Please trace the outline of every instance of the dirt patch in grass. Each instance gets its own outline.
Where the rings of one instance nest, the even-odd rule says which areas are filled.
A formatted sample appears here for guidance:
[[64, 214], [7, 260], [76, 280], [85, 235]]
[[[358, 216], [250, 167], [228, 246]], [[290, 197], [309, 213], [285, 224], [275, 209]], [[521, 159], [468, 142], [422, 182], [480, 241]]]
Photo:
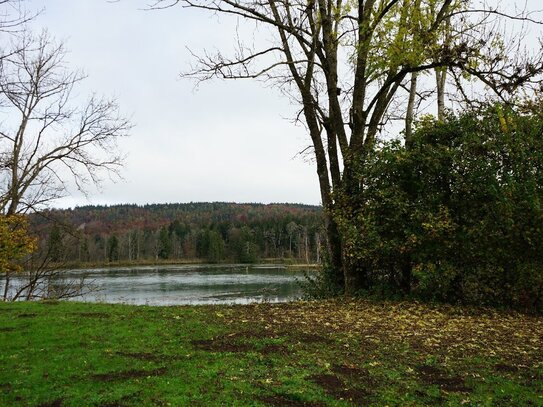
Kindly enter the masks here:
[[247, 330], [245, 331], [237, 332], [230, 334], [224, 335], [219, 338], [224, 339], [255, 339], [259, 340], [262, 339], [274, 339], [278, 337], [278, 334], [274, 332], [262, 330]]
[[52, 401], [39, 404], [38, 407], [61, 407], [63, 402], [63, 400], [62, 398], [58, 398], [58, 399]]
[[499, 363], [494, 366], [494, 368], [497, 372], [504, 373], [516, 373], [520, 371], [520, 368], [516, 366], [506, 365], [508, 364]]
[[14, 327], [0, 327], [0, 332], [11, 332], [16, 330], [16, 328]]
[[110, 381], [123, 380], [136, 378], [140, 378], [152, 376], [161, 376], [168, 370], [164, 367], [153, 370], [130, 370], [126, 371], [97, 374], [92, 375], [92, 378], [97, 381], [107, 382]]
[[0, 392], [1, 392], [9, 394], [13, 389], [13, 386], [9, 383], [5, 383], [7, 384], [0, 384]]
[[171, 358], [164, 355], [159, 355], [151, 353], [139, 352], [126, 352], [118, 351], [120, 352], [115, 352], [115, 355], [119, 355], [118, 356], [131, 358], [144, 361], [161, 361], [167, 359], [171, 359]]
[[131, 402], [132, 395], [127, 395], [117, 400], [106, 402], [99, 405], [99, 407], [125, 407], [135, 405], [135, 403]]
[[194, 340], [190, 343], [197, 349], [213, 352], [250, 352], [252, 351], [259, 352], [266, 355], [268, 354], [277, 353], [285, 354], [289, 351], [284, 345], [272, 344], [265, 345], [258, 350], [257, 346], [251, 343], [247, 343], [246, 340], [272, 339], [278, 336], [270, 332], [251, 330], [222, 335], [217, 337], [205, 340]]
[[332, 393], [336, 393], [343, 390], [345, 386], [344, 385], [343, 381], [334, 375], [326, 374], [321, 374], [317, 375], [309, 376], [309, 380], [325, 389], [328, 392]]
[[37, 314], [35, 313], [22, 313], [17, 315], [18, 318], [33, 318], [37, 316]]
[[422, 381], [426, 384], [439, 386], [443, 390], [449, 392], [461, 392], [468, 393], [472, 391], [472, 389], [466, 386], [463, 378], [459, 376], [448, 376], [446, 372], [434, 366], [427, 365], [423, 365], [416, 368]]
[[225, 338], [216, 338], [218, 339], [202, 340], [194, 340], [190, 343], [196, 348], [200, 350], [208, 351], [213, 352], [245, 352], [254, 351], [255, 347], [252, 345], [241, 343], [232, 342], [224, 339]]
[[292, 332], [286, 333], [289, 337], [293, 339], [296, 343], [313, 344], [329, 344], [333, 342], [332, 340], [323, 336], [314, 333], [300, 332]]
[[278, 407], [319, 407], [323, 406], [322, 404], [297, 400], [290, 399], [284, 396], [280, 395], [271, 395], [269, 396], [263, 396], [259, 397], [259, 401], [269, 406]]
[[283, 345], [277, 344], [267, 344], [269, 345], [265, 345], [258, 351], [263, 355], [268, 355], [275, 354], [286, 355], [289, 353], [287, 347]]
[[347, 387], [345, 383], [341, 379], [334, 375], [326, 374], [320, 374], [308, 377], [310, 381], [316, 384], [324, 389], [326, 393], [338, 399], [349, 401], [357, 405], [363, 405], [367, 404], [368, 398], [371, 394], [367, 391], [359, 388]]
[[72, 317], [73, 316], [88, 318], [110, 318], [111, 315], [106, 313], [98, 312], [77, 312], [75, 313], [71, 313]]
[[543, 382], [543, 371], [539, 371], [537, 368], [532, 368], [525, 366], [518, 366], [501, 363], [497, 363], [499, 364], [494, 365], [494, 371], [502, 375], [515, 377], [524, 381], [526, 385], [534, 385], [538, 386], [537, 382]]
[[375, 382], [367, 369], [354, 366], [342, 365], [334, 365], [331, 370], [338, 375], [348, 379], [354, 382], [358, 385], [363, 385], [369, 387], [375, 385]]

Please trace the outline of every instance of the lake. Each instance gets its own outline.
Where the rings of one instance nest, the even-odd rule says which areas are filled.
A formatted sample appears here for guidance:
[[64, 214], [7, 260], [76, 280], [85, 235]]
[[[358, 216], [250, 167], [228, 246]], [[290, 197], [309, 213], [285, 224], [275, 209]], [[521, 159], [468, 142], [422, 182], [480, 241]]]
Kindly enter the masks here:
[[245, 304], [257, 302], [283, 302], [298, 299], [303, 295], [298, 281], [304, 280], [303, 271], [289, 271], [284, 266], [272, 265], [169, 265], [165, 266], [150, 266], [73, 270], [66, 271], [66, 279], [78, 279], [85, 276], [85, 281], [98, 291], [74, 299], [78, 301], [158, 305], [238, 304]]

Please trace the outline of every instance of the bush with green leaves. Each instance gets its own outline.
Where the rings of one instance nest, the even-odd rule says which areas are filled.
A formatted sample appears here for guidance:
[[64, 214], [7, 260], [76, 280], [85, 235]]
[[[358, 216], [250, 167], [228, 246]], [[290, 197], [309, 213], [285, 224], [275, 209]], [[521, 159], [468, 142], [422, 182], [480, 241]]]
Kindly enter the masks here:
[[361, 189], [356, 198], [357, 206], [346, 215], [339, 210], [336, 214], [350, 261], [359, 264], [369, 277], [369, 289], [403, 293], [433, 300], [481, 304], [505, 305], [534, 310], [543, 310], [543, 115], [510, 111], [500, 106], [492, 106], [438, 122], [430, 117], [421, 121], [411, 143], [407, 147], [397, 141], [384, 143], [367, 159], [359, 173]]

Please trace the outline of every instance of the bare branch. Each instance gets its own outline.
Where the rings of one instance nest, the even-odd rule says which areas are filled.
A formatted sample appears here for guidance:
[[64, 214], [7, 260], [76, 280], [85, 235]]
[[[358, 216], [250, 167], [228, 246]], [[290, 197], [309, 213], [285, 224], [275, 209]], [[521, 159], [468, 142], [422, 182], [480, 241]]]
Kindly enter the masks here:
[[11, 112], [12, 122], [16, 128], [5, 124], [0, 132], [1, 154], [4, 171], [0, 173], [0, 212], [10, 214], [20, 212], [60, 197], [66, 190], [62, 168], [66, 169], [78, 187], [83, 191], [88, 183], [99, 184], [101, 172], [116, 172], [123, 159], [117, 152], [116, 141], [127, 134], [131, 127], [128, 121], [120, 116], [118, 107], [114, 101], [92, 97], [83, 108], [71, 107], [71, 91], [83, 79], [83, 75], [70, 71], [65, 67], [63, 46], [54, 44], [45, 32], [38, 37], [26, 35], [11, 56], [0, 62], [0, 98]]

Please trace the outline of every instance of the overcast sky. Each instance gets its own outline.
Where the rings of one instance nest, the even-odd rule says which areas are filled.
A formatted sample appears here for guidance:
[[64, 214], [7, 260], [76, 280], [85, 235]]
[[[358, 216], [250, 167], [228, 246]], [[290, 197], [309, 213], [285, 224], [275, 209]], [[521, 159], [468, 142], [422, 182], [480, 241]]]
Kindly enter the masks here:
[[[30, 25], [37, 31], [46, 28], [52, 36], [65, 42], [71, 67], [83, 70], [88, 76], [78, 92], [82, 97], [94, 93], [116, 98], [124, 114], [132, 119], [134, 127], [129, 138], [122, 141], [121, 148], [127, 155], [122, 181], [115, 183], [106, 180], [101, 192], [91, 190], [88, 198], [76, 193], [57, 202], [57, 206], [96, 204], [216, 201], [245, 202], [289, 202], [321, 204], [315, 165], [297, 154], [309, 145], [310, 141], [303, 127], [291, 123], [297, 111], [278, 90], [264, 87], [261, 83], [250, 81], [213, 81], [202, 84], [196, 91], [194, 81], [179, 78], [179, 72], [188, 69], [194, 60], [188, 49], [195, 51], [232, 48], [235, 20], [179, 7], [158, 11], [145, 11], [146, 0], [109, 1], [105, 0], [26, 0], [28, 10], [44, 10]], [[531, 11], [541, 7], [540, 0], [528, 0], [526, 4]], [[534, 45], [541, 31], [530, 37]], [[247, 23], [241, 23], [241, 30], [246, 29]], [[507, 6], [512, 9], [513, 3], [506, 2]]]
[[123, 174], [124, 180], [116, 183], [105, 181], [101, 192], [92, 191], [88, 199], [76, 193], [57, 202], [58, 206], [97, 204], [208, 201], [250, 202], [288, 202], [321, 204], [314, 164], [296, 154], [310, 144], [304, 128], [295, 126], [290, 119], [295, 116], [295, 109], [278, 91], [250, 81], [223, 82], [217, 80], [203, 84], [196, 90], [194, 81], [179, 78], [179, 73], [190, 66], [191, 58], [188, 48], [195, 50], [229, 47], [232, 31], [228, 22], [205, 14], [180, 8], [152, 12], [139, 9], [145, 5], [145, 1], [108, 2], [104, 0], [29, 0], [25, 3], [30, 10], [44, 10], [30, 26], [38, 31], [45, 27], [53, 37], [66, 42], [70, 67], [82, 69], [88, 76], [77, 93], [84, 95], [92, 93], [115, 97], [125, 115], [131, 118], [135, 127], [120, 146], [127, 156]]

